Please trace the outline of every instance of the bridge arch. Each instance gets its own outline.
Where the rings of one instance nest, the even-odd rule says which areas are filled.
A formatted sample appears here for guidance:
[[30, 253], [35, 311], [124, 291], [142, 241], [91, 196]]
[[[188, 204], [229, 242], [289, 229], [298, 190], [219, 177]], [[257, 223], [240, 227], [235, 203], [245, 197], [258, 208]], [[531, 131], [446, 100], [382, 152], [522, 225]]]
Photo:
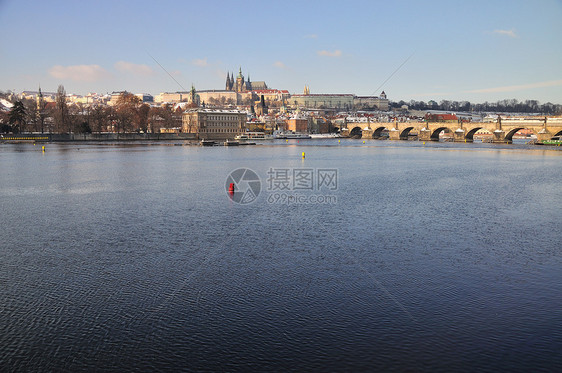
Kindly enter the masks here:
[[361, 127], [357, 126], [356, 126], [352, 128], [352, 129], [349, 133], [349, 137], [352, 138], [361, 138], [362, 136], [362, 131]]
[[[517, 127], [515, 128], [510, 130], [505, 136], [505, 140], [508, 141], [512, 142], [513, 140], [513, 136], [519, 131], [526, 128], [527, 127]], [[529, 128], [535, 135], [537, 134], [535, 130], [531, 128]]]
[[444, 132], [450, 131], [448, 132], [452, 131], [447, 127], [439, 127], [432, 132], [430, 137], [432, 141], [439, 141], [439, 136], [441, 132], [442, 131], [446, 131]]
[[407, 127], [401, 131], [400, 134], [400, 139], [405, 140], [403, 139], [407, 140], [410, 133], [414, 128], [415, 127]]
[[466, 140], [472, 141], [475, 134], [477, 132], [484, 127], [476, 127], [467, 132], [465, 136]]
[[387, 127], [379, 127], [375, 129], [374, 130], [372, 136], [373, 139], [380, 139], [382, 136], [383, 138], [382, 133], [386, 128]]

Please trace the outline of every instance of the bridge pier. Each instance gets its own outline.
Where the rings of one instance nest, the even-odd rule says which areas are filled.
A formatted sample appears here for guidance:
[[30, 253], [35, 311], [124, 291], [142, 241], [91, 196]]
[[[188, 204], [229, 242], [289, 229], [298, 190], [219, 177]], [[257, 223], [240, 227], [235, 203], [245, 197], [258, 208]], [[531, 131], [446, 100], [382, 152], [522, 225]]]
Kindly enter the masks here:
[[362, 130], [362, 139], [372, 139], [373, 137], [373, 130], [369, 128], [366, 128]]
[[453, 133], [453, 141], [456, 142], [466, 142], [466, 137], [465, 130], [461, 128], [457, 128]]
[[392, 140], [399, 140], [401, 139], [400, 136], [401, 131], [395, 128], [391, 128], [389, 131], [389, 139]]
[[431, 134], [431, 130], [425, 127], [424, 127], [420, 129], [418, 133], [418, 137], [419, 141], [432, 141]]
[[546, 140], [550, 140], [554, 135], [550, 132], [545, 129], [543, 129], [537, 133], [537, 141], [541, 142]]
[[495, 143], [502, 143], [511, 142], [506, 140], [506, 135], [505, 131], [498, 129], [497, 129], [493, 131], [492, 135], [492, 142]]

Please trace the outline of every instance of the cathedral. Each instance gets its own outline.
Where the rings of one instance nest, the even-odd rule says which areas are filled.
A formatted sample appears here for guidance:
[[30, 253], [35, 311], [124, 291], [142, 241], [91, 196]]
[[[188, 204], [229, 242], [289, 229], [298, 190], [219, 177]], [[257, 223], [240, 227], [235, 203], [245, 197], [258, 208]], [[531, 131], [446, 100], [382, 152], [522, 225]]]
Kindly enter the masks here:
[[263, 90], [268, 88], [265, 81], [260, 81], [252, 83], [248, 75], [247, 81], [242, 73], [241, 67], [235, 81], [233, 73], [227, 73], [226, 82], [226, 91], [232, 91], [240, 93], [245, 92], [250, 92], [254, 90]]

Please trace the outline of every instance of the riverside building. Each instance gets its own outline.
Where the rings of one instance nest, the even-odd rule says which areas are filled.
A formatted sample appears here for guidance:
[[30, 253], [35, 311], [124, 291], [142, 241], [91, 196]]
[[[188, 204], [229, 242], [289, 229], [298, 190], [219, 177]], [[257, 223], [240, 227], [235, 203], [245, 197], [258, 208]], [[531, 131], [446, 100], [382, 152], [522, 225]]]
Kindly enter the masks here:
[[211, 109], [203, 108], [193, 108], [185, 111], [182, 115], [182, 133], [196, 133], [199, 139], [220, 140], [232, 139], [236, 136], [243, 133], [245, 124], [247, 117], [247, 113], [237, 110]]
[[380, 96], [357, 96], [353, 94], [311, 94], [308, 86], [305, 86], [303, 94], [299, 94], [291, 95], [290, 99], [288, 100], [290, 105], [299, 108], [306, 108], [325, 109], [332, 108], [340, 110], [357, 110], [366, 109], [387, 111], [389, 107], [389, 102], [384, 91], [382, 92]]

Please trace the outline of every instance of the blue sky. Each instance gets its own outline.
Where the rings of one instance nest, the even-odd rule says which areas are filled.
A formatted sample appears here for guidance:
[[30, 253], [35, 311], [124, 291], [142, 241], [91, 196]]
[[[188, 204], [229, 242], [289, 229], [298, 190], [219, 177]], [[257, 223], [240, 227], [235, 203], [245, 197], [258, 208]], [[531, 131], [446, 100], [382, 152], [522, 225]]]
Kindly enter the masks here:
[[[223, 89], [227, 70], [237, 73], [239, 67], [254, 80], [265, 80], [270, 87], [301, 93], [305, 85], [310, 86], [311, 93], [352, 93], [360, 95], [377, 95], [384, 89], [391, 100], [468, 100], [474, 102], [494, 101], [505, 98], [534, 99], [544, 102], [562, 103], [562, 0], [512, 1], [308, 1], [28, 1], [0, 0], [0, 90], [36, 90], [39, 84], [45, 91], [54, 91], [62, 83], [68, 93], [107, 92], [119, 90], [157, 94], [161, 92], [183, 90], [174, 79], [188, 90], [193, 83], [197, 89]], [[159, 63], [172, 75], [173, 79], [160, 67]]]

